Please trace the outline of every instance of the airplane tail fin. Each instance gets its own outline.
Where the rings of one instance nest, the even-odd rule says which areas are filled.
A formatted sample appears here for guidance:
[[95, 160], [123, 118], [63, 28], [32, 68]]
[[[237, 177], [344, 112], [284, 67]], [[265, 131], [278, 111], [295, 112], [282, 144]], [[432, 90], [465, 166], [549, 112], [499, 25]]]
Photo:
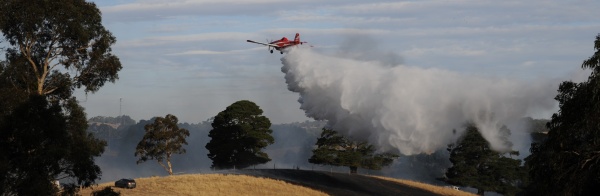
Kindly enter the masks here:
[[296, 33], [294, 41], [296, 43], [300, 43], [300, 37], [299, 33]]

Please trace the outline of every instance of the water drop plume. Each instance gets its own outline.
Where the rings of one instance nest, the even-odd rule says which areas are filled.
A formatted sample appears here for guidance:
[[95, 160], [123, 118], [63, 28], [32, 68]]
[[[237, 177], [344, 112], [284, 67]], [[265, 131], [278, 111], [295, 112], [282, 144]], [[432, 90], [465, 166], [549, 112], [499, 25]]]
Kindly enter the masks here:
[[367, 140], [376, 145], [382, 150], [397, 150], [401, 153], [407, 155], [432, 152], [445, 147], [456, 140], [464, 129], [465, 122], [474, 122], [484, 137], [490, 142], [492, 148], [499, 151], [507, 150], [511, 147], [500, 139], [502, 134], [499, 130], [501, 125], [515, 121], [532, 113], [553, 109], [556, 104], [553, 99], [556, 92], [557, 83], [545, 81], [523, 81], [499, 78], [488, 78], [472, 74], [467, 74], [435, 68], [423, 68], [403, 65], [389, 66], [377, 61], [363, 61], [320, 54], [310, 49], [294, 48], [282, 59], [282, 69], [289, 90], [300, 94], [300, 108], [305, 111], [306, 115], [317, 120], [327, 120], [330, 127], [351, 138]]

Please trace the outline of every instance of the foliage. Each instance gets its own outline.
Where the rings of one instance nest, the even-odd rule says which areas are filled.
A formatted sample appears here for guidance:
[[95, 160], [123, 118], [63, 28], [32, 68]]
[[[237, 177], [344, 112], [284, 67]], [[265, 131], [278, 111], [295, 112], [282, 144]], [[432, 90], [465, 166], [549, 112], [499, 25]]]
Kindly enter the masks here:
[[52, 195], [58, 189], [50, 183], [58, 179], [68, 179], [82, 186], [90, 186], [100, 175], [100, 169], [94, 162], [94, 158], [102, 153], [106, 144], [86, 132], [87, 124], [84, 110], [72, 96], [74, 89], [84, 87], [86, 92], [95, 92], [108, 81], [113, 82], [118, 78], [117, 72], [122, 68], [118, 58], [111, 54], [111, 45], [115, 43], [115, 38], [102, 26], [100, 12], [96, 6], [83, 0], [49, 0], [29, 1], [5, 0], [0, 2], [0, 27], [5, 43], [0, 50], [5, 56], [0, 62], [0, 148], [0, 194], [37, 195]]
[[80, 187], [74, 184], [62, 184], [60, 185], [61, 187], [58, 195], [63, 196], [79, 196]]
[[[173, 154], [182, 154], [186, 152], [182, 145], [187, 145], [186, 139], [190, 134], [187, 129], [179, 128], [177, 124], [178, 120], [176, 116], [169, 114], [164, 117], [166, 118], [156, 117], [154, 123], [145, 125], [146, 134], [138, 144], [136, 148], [135, 157], [140, 156], [137, 162], [138, 164], [149, 160], [155, 160], [171, 175], [173, 174], [172, 169], [171, 158]], [[166, 160], [166, 165], [162, 162]]]
[[[489, 143], [483, 138], [474, 124], [468, 124], [466, 128], [465, 134], [459, 142], [455, 145], [449, 145], [448, 150], [450, 153], [450, 160], [453, 166], [447, 170], [446, 175], [448, 183], [455, 185], [472, 187], [478, 189], [478, 194], [482, 195], [486, 191], [492, 191], [507, 195], [514, 195], [519, 192], [519, 188], [525, 180], [526, 174], [525, 170], [521, 165], [521, 161], [506, 157], [501, 153], [492, 150]], [[508, 154], [519, 154], [515, 150]], [[503, 126], [504, 132], [509, 131]]]
[[91, 134], [86, 132], [87, 125], [85, 114], [75, 100], [71, 99], [63, 106], [57, 103], [48, 102], [44, 96], [32, 95], [29, 99], [21, 103], [8, 115], [4, 116], [0, 128], [0, 156], [2, 161], [0, 170], [1, 174], [0, 179], [2, 186], [0, 192], [5, 193], [15, 193], [19, 195], [46, 195], [58, 191], [53, 184], [55, 179], [74, 178], [79, 185], [89, 186], [100, 176], [100, 169], [94, 162], [94, 157], [99, 156], [104, 150], [105, 142], [95, 139]]
[[399, 156], [391, 153], [375, 154], [375, 147], [365, 142], [352, 141], [344, 137], [333, 130], [323, 128], [321, 135], [316, 142], [317, 148], [313, 150], [313, 154], [309, 159], [309, 163], [338, 166], [345, 166], [349, 167], [352, 173], [357, 173], [357, 168], [361, 168], [375, 170], [379, 170], [383, 167], [389, 165]]
[[594, 43], [595, 53], [588, 59], [583, 62], [582, 68], [592, 70], [588, 80], [580, 83], [566, 81], [559, 85], [558, 94], [555, 98], [559, 103], [559, 111], [552, 116], [551, 120], [547, 125], [549, 130], [546, 142], [533, 144], [530, 149], [532, 153], [526, 160], [527, 165], [530, 169], [530, 176], [532, 180], [530, 187], [531, 194], [548, 195], [594, 195], [598, 193], [596, 189], [600, 184], [600, 150], [600, 123], [598, 119], [600, 115], [600, 33]]
[[209, 132], [210, 142], [206, 144], [206, 148], [209, 152], [208, 157], [213, 161], [212, 168], [218, 169], [243, 168], [253, 165], [265, 163], [271, 160], [268, 155], [261, 150], [274, 143], [274, 140], [271, 134], [272, 133], [270, 120], [266, 117], [262, 115], [263, 112], [255, 103], [245, 100], [234, 102], [223, 111], [219, 112], [215, 117], [212, 124], [213, 129]]
[[109, 186], [106, 187], [102, 189], [97, 191], [93, 191], [91, 195], [94, 196], [119, 196], [121, 195], [120, 192], [114, 190]]
[[70, 97], [74, 88], [85, 87], [85, 92], [95, 92], [108, 81], [113, 82], [118, 78], [117, 72], [121, 69], [121, 64], [118, 58], [111, 54], [111, 45], [117, 41], [113, 35], [102, 26], [100, 10], [94, 4], [80, 0], [47, 0], [31, 1], [26, 3], [18, 0], [4, 0], [0, 5], [0, 29], [10, 46], [5, 49], [7, 62], [12, 66], [11, 71], [15, 71], [11, 81], [12, 85], [25, 89], [30, 93], [53, 96], [63, 99]]

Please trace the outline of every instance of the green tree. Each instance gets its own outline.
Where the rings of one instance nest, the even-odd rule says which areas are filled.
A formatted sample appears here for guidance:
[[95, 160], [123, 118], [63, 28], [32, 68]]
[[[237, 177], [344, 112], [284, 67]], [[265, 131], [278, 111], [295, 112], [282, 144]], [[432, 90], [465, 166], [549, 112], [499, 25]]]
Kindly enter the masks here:
[[[136, 148], [135, 156], [139, 156], [137, 164], [150, 160], [155, 160], [171, 175], [173, 174], [172, 169], [171, 158], [173, 154], [182, 154], [186, 152], [182, 145], [187, 145], [186, 138], [190, 135], [188, 129], [179, 128], [177, 124], [178, 120], [176, 116], [169, 114], [164, 117], [166, 118], [156, 117], [154, 123], [145, 125], [144, 127], [146, 132], [142, 140], [138, 144]], [[166, 165], [162, 162], [166, 160]]]
[[93, 137], [91, 133], [86, 132], [87, 123], [83, 110], [74, 99], [69, 99], [64, 106], [54, 103], [48, 102], [44, 96], [32, 96], [13, 110], [10, 115], [4, 116], [0, 126], [0, 157], [1, 163], [0, 170], [1, 174], [0, 179], [0, 193], [23, 195], [51, 195], [58, 190], [52, 183], [55, 179], [73, 178], [79, 185], [90, 186], [100, 175], [100, 169], [94, 162], [94, 157], [100, 156], [104, 149], [106, 143]]
[[313, 154], [309, 159], [310, 163], [326, 165], [341, 166], [346, 166], [350, 168], [351, 173], [357, 173], [357, 169], [360, 168], [375, 170], [380, 170], [382, 167], [390, 165], [399, 156], [395, 154], [391, 153], [375, 154], [375, 147], [367, 142], [358, 142], [347, 139], [333, 130], [324, 128], [316, 143], [317, 148], [313, 150]]
[[119, 196], [121, 195], [120, 192], [114, 190], [109, 186], [110, 187], [105, 187], [104, 189], [93, 191], [91, 195], [94, 196]]
[[263, 111], [255, 103], [245, 100], [234, 102], [223, 111], [219, 112], [211, 124], [213, 128], [209, 133], [210, 140], [205, 147], [209, 152], [208, 157], [213, 161], [212, 168], [219, 169], [244, 168], [253, 165], [266, 163], [271, 160], [268, 155], [261, 150], [274, 143], [274, 139], [271, 134], [272, 133], [270, 120], [266, 117], [262, 115]]
[[42, 0], [25, 2], [16, 0], [5, 0], [0, 2], [0, 27], [5, 45], [0, 50], [5, 56], [0, 62], [0, 148], [0, 195], [50, 195], [58, 189], [50, 183], [57, 179], [70, 178], [72, 182], [85, 187], [90, 186], [100, 175], [100, 169], [94, 162], [94, 158], [103, 152], [105, 144], [86, 132], [87, 124], [84, 110], [72, 96], [74, 90], [83, 87], [86, 92], [95, 92], [108, 81], [113, 82], [118, 78], [117, 72], [122, 68], [118, 58], [111, 54], [111, 45], [115, 43], [115, 38], [102, 26], [100, 12], [94, 4], [79, 0]]
[[[520, 187], [524, 183], [526, 175], [526, 171], [521, 165], [521, 161], [503, 156], [504, 153], [495, 152], [490, 148], [490, 144], [483, 138], [474, 124], [468, 124], [464, 135], [456, 145], [449, 145], [448, 150], [450, 153], [450, 162], [454, 165], [446, 171], [446, 182], [455, 185], [472, 187], [478, 190], [477, 194], [483, 195], [485, 191], [492, 191], [507, 195], [514, 195], [520, 191]], [[511, 133], [504, 125], [501, 129], [504, 133]], [[511, 151], [508, 155], [518, 155], [517, 151]]]
[[592, 71], [587, 80], [580, 83], [566, 81], [560, 84], [558, 94], [555, 98], [559, 103], [559, 111], [553, 115], [547, 126], [549, 130], [545, 142], [532, 144], [530, 149], [532, 153], [526, 160], [527, 165], [530, 169], [530, 176], [532, 181], [529, 187], [532, 194], [543, 195], [597, 195], [597, 189], [600, 185], [600, 148], [600, 95], [600, 33], [594, 43], [595, 53], [581, 65], [583, 69], [588, 69]]
[[32, 1], [25, 3], [19, 0], [4, 0], [0, 5], [0, 29], [10, 46], [5, 50], [7, 60], [17, 73], [13, 76], [16, 80], [13, 84], [25, 89], [30, 93], [55, 96], [62, 98], [69, 98], [75, 88], [85, 87], [85, 92], [95, 92], [108, 81], [113, 82], [118, 78], [117, 72], [121, 69], [121, 64], [118, 58], [111, 54], [111, 45], [116, 42], [115, 37], [101, 25], [101, 13], [94, 3], [90, 3], [83, 0], [44, 0]]

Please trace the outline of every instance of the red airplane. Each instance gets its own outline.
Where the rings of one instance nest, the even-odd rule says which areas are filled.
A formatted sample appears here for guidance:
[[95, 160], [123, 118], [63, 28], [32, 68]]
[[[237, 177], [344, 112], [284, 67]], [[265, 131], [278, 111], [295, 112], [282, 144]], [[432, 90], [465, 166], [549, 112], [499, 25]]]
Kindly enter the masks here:
[[306, 42], [301, 42], [299, 33], [296, 33], [295, 37], [293, 41], [289, 41], [286, 37], [284, 37], [279, 40], [274, 41], [267, 43], [258, 42], [251, 40], [247, 40], [247, 42], [259, 44], [263, 45], [268, 46], [268, 50], [272, 53], [273, 53], [273, 49], [278, 50], [279, 50], [282, 55], [283, 53], [283, 49], [288, 48], [286, 47], [294, 46], [299, 44], [301, 45], [304, 43], [308, 43]]

